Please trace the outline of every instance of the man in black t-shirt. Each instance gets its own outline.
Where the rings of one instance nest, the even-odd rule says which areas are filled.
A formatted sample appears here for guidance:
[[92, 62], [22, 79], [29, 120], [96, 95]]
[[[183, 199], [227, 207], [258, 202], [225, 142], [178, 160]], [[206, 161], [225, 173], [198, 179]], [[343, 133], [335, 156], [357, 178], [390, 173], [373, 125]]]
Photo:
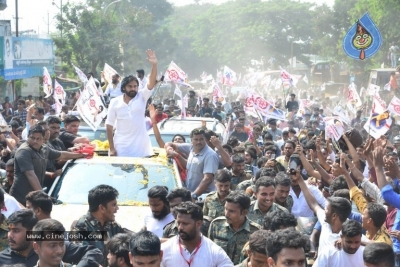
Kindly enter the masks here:
[[230, 136], [230, 137], [234, 136], [241, 142], [245, 142], [247, 141], [249, 137], [247, 133], [244, 130], [244, 125], [240, 123], [239, 123], [235, 125], [235, 129]]
[[79, 129], [80, 121], [76, 116], [71, 115], [67, 115], [64, 120], [64, 129], [61, 130], [59, 137], [59, 139], [63, 142], [66, 149], [70, 148], [77, 144], [81, 143], [86, 144], [90, 143], [90, 140], [86, 137], [82, 137], [79, 135], [77, 133]]
[[213, 110], [210, 106], [209, 108], [209, 98], [205, 97], [203, 99], [203, 107], [200, 108], [199, 113], [200, 117], [204, 117], [204, 115], [208, 113], [211, 116], [213, 112]]
[[286, 107], [288, 112], [294, 111], [299, 109], [299, 104], [297, 100], [295, 100], [295, 97], [296, 95], [292, 93], [290, 96], [290, 100], [287, 102], [285, 107]]

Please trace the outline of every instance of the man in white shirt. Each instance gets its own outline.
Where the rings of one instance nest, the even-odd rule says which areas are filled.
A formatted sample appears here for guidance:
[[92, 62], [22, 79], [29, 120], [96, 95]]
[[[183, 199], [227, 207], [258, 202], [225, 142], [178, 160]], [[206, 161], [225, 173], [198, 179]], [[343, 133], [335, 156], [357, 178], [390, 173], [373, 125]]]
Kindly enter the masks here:
[[[315, 217], [314, 212], [308, 205], [303, 192], [300, 187], [298, 183], [293, 183], [293, 179], [291, 185], [290, 193], [289, 193], [293, 200], [293, 206], [291, 211], [296, 218], [301, 217]], [[311, 185], [307, 185], [308, 188], [311, 192], [315, 198], [318, 204], [323, 208], [325, 208], [326, 204], [326, 200], [320, 190], [315, 186]]]
[[316, 213], [322, 227], [321, 232], [319, 243], [318, 256], [326, 248], [332, 245], [336, 240], [340, 238], [341, 231], [342, 225], [347, 219], [350, 214], [352, 209], [350, 201], [344, 198], [340, 197], [328, 197], [326, 206], [325, 210], [321, 208], [310, 190], [301, 176], [299, 171], [297, 169], [295, 175], [291, 174], [292, 184], [298, 184], [300, 187], [309, 207]]
[[145, 113], [147, 101], [150, 97], [156, 81], [157, 69], [157, 60], [155, 51], [147, 50], [148, 61], [152, 64], [152, 68], [149, 81], [146, 88], [139, 90], [139, 81], [135, 76], [131, 75], [124, 78], [121, 83], [121, 90], [124, 94], [111, 100], [108, 110], [106, 125], [107, 134], [110, 148], [109, 156], [141, 157], [145, 157], [153, 154], [150, 138], [147, 133], [145, 121]]
[[203, 215], [201, 207], [191, 202], [184, 202], [174, 208], [177, 214], [176, 223], [177, 223], [179, 232], [178, 236], [172, 237], [166, 242], [162, 244], [163, 256], [161, 266], [166, 267], [188, 266], [193, 267], [233, 267], [233, 264], [223, 249], [206, 237], [202, 235], [200, 231], [203, 220]]
[[108, 84], [106, 89], [104, 92], [104, 96], [108, 96], [111, 100], [112, 99], [119, 96], [123, 94], [123, 93], [121, 90], [121, 83], [119, 74], [114, 74], [112, 77], [112, 82]]
[[360, 223], [356, 221], [352, 220], [347, 220], [342, 226], [342, 235], [341, 233], [342, 248], [343, 249], [339, 250], [332, 245], [327, 247], [319, 255], [313, 266], [318, 267], [341, 267], [345, 266], [360, 267], [364, 267], [363, 254], [364, 248], [361, 244], [362, 232], [362, 227]]
[[146, 77], [145, 78], [145, 73], [143, 69], [140, 69], [135, 72], [137, 72], [137, 76], [139, 81], [139, 90], [145, 89], [143, 88], [147, 85], [148, 81]]
[[168, 192], [168, 188], [164, 186], [155, 186], [150, 188], [148, 192], [149, 205], [151, 210], [148, 214], [145, 214], [144, 219], [144, 229], [152, 232], [160, 238], [163, 236], [163, 228], [168, 224], [174, 220], [173, 216], [170, 212], [169, 204], [167, 198]]

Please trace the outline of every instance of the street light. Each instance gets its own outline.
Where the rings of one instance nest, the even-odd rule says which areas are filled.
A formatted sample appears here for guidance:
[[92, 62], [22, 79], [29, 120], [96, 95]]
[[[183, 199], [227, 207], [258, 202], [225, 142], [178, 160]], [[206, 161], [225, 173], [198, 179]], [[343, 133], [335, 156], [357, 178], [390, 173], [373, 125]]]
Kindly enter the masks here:
[[290, 21], [288, 19], [278, 16], [277, 17], [284, 20], [288, 22], [288, 26], [290, 27], [291, 31], [291, 58], [290, 71], [294, 70], [293, 69], [293, 38], [294, 40], [293, 28], [290, 24]]
[[61, 15], [61, 27], [60, 31], [61, 35], [61, 40], [63, 36], [63, 13], [62, 6], [63, 8], [62, 0], [60, 0], [60, 5], [61, 7], [58, 6], [54, 1], [55, 0], [53, 0], [52, 5], [53, 5], [60, 9]]

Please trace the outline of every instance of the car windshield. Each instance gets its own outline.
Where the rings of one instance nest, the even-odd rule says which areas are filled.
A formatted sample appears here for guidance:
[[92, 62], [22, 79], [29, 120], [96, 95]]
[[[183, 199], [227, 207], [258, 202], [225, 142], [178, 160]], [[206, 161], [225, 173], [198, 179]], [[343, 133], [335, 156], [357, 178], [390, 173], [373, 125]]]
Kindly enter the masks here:
[[119, 205], [139, 205], [147, 203], [148, 199], [147, 195], [148, 189], [156, 185], [162, 185], [166, 186], [170, 189], [177, 187], [177, 183], [172, 165], [166, 166], [159, 164], [122, 164], [92, 163], [89, 161], [87, 162], [72, 163], [65, 170], [63, 175], [58, 182], [51, 195], [57, 199], [60, 204], [87, 204], [89, 190], [100, 184], [106, 184], [112, 186], [117, 189], [119, 193], [118, 200]]
[[91, 141], [95, 140], [106, 141], [107, 139], [107, 135], [105, 129], [97, 129], [97, 131], [95, 132], [91, 129], [79, 129], [78, 134], [84, 137], [86, 137]]

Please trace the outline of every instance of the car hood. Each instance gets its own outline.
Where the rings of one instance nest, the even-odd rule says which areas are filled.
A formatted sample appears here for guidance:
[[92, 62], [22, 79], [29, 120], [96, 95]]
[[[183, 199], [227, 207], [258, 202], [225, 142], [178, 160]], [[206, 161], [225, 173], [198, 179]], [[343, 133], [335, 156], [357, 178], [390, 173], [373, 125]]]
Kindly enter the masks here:
[[[116, 221], [118, 223], [124, 228], [126, 228], [132, 231], [137, 232], [144, 226], [144, 215], [150, 212], [150, 207], [146, 206], [119, 206], [119, 209], [115, 215]], [[60, 205], [53, 205], [53, 208], [51, 214], [52, 219], [55, 219], [61, 222], [64, 226], [66, 230], [70, 230], [73, 222], [78, 219], [83, 215], [87, 213], [89, 209], [89, 205], [67, 204], [62, 204]]]

